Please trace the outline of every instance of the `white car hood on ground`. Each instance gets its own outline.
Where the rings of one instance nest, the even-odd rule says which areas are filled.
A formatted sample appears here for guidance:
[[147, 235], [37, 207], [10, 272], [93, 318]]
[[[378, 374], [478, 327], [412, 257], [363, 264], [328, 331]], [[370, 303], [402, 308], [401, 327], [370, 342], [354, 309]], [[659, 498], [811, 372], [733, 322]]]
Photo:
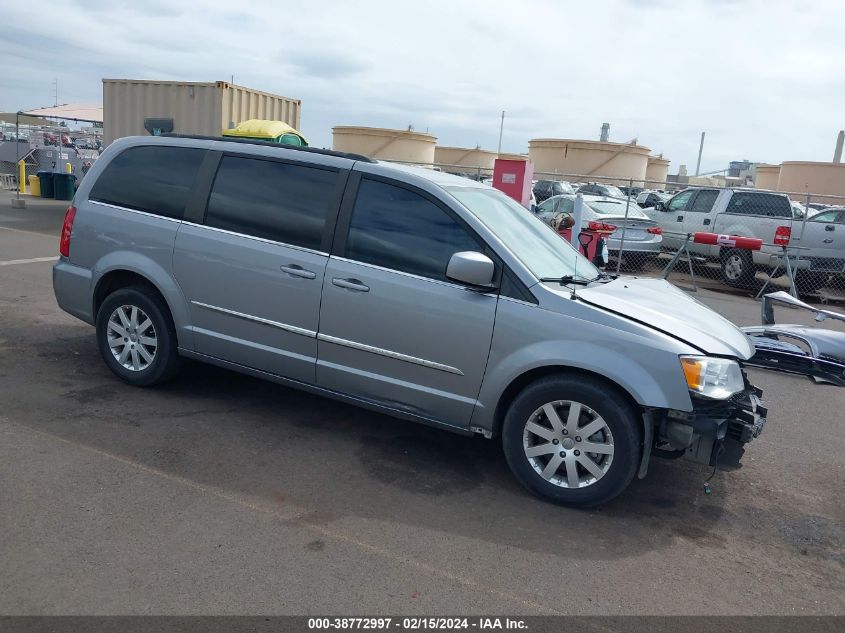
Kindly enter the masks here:
[[745, 361], [753, 355], [754, 348], [748, 337], [736, 326], [714, 311], [692, 298], [686, 293], [665, 280], [628, 277], [615, 280], [589, 288], [577, 289], [577, 296], [585, 302], [614, 312], [646, 324], [684, 341], [708, 354], [736, 357]]

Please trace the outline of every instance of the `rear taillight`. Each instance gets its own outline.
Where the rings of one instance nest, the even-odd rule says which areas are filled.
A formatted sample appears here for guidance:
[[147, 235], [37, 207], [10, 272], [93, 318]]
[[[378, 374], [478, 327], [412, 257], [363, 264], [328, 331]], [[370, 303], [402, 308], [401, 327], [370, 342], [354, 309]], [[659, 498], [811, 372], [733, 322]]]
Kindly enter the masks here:
[[651, 227], [646, 229], [647, 233], [657, 235], [662, 235], [663, 232], [661, 227], [657, 226], [653, 227]]
[[617, 226], [603, 222], [597, 221], [589, 221], [588, 224], [588, 229], [598, 232], [607, 232], [611, 233], [617, 230]]
[[70, 242], [73, 224], [76, 212], [76, 208], [72, 206], [66, 210], [66, 212], [60, 238], [60, 254], [64, 257], [69, 257]]
[[774, 240], [774, 245], [788, 246], [790, 241], [791, 235], [791, 228], [788, 226], [779, 226], [776, 230]]

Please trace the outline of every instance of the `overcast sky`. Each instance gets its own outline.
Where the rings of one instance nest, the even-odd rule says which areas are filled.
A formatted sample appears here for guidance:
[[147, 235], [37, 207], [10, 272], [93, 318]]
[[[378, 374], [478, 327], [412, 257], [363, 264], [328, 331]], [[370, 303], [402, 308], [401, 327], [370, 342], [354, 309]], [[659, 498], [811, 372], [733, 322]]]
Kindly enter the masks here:
[[845, 0], [784, 1], [780, 0], [513, 0], [509, 2], [445, 0], [338, 0], [272, 1], [78, 0], [34, 6], [24, 2], [6, 2], [2, 13], [0, 110], [11, 111], [53, 104], [53, 78], [58, 78], [59, 103], [101, 103], [103, 77], [205, 81], [224, 80], [303, 100], [301, 131], [317, 146], [331, 146], [331, 126], [342, 124], [413, 128], [437, 135], [440, 144], [496, 149], [501, 109], [506, 111], [503, 151], [524, 152], [531, 137], [598, 138], [601, 122], [610, 122], [612, 141], [626, 142], [634, 138], [672, 161], [672, 173], [683, 163], [694, 169], [701, 130], [708, 132], [701, 171], [724, 168], [730, 159], [765, 161], [832, 159], [836, 132], [845, 126]]

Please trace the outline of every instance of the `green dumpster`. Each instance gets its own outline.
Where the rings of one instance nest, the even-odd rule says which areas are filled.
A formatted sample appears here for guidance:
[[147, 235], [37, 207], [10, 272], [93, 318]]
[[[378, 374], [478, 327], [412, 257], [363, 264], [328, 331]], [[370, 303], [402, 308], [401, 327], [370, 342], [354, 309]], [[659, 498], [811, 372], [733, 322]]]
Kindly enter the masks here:
[[75, 187], [75, 174], [59, 173], [54, 173], [55, 200], [72, 200], [74, 195]]
[[40, 198], [55, 198], [54, 179], [54, 173], [49, 171], [39, 171], [37, 174], [40, 184]]

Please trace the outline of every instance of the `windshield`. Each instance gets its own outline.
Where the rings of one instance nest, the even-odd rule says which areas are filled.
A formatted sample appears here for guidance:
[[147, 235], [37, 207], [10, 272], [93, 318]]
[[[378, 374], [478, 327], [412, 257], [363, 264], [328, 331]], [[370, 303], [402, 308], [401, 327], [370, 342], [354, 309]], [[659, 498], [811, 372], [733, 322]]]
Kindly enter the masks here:
[[606, 190], [606, 195], [617, 197], [625, 198], [626, 194], [622, 192], [619, 188], [613, 185], [603, 185], [602, 187], [605, 192]]
[[449, 192], [506, 245], [513, 254], [538, 278], [572, 276], [583, 279], [592, 279], [598, 276], [600, 271], [548, 226], [526, 209], [498, 190], [482, 188], [448, 188]]
[[[603, 215], [608, 215], [624, 217], [627, 203], [626, 200], [608, 200], [604, 201], [591, 201], [587, 202], [588, 206], [597, 213]], [[648, 219], [648, 216], [640, 209], [633, 199], [628, 207], [628, 218]]]

